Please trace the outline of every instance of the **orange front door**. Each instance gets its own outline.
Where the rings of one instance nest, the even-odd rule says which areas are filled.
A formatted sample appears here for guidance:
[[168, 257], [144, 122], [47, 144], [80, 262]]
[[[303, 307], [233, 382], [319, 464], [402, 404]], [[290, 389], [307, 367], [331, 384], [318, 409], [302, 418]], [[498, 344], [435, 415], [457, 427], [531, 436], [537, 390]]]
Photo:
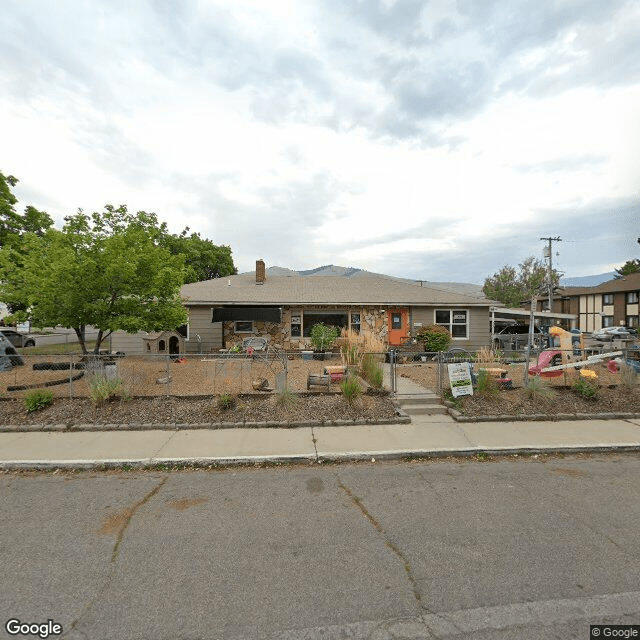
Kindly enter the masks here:
[[391, 346], [400, 346], [409, 335], [408, 316], [408, 309], [388, 309], [388, 341]]

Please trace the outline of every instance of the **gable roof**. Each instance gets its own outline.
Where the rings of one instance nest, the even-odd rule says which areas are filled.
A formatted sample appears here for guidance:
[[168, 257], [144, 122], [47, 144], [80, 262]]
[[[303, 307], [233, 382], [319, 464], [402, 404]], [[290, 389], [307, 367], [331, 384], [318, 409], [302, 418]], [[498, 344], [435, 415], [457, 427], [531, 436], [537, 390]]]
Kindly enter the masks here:
[[640, 290], [640, 272], [636, 272], [617, 279], [613, 279], [595, 286], [589, 287], [567, 287], [561, 290], [563, 296], [576, 296], [590, 294], [610, 293], [632, 291]]
[[250, 273], [187, 284], [182, 287], [181, 294], [186, 304], [207, 304], [306, 305], [331, 304], [394, 305], [503, 306], [482, 296], [463, 293], [452, 288], [409, 282], [378, 274], [360, 274], [355, 278], [329, 275], [304, 277], [288, 275], [278, 276], [268, 275], [264, 283], [257, 286], [254, 274]]

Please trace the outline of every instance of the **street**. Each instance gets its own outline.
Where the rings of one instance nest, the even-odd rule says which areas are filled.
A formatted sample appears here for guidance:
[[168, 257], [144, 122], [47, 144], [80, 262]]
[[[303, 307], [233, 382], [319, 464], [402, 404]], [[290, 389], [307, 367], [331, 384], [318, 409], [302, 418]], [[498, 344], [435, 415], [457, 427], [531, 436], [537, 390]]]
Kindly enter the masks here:
[[640, 460], [636, 454], [518, 457], [485, 460], [459, 459], [199, 470], [54, 473], [7, 473], [0, 475], [1, 638], [38, 637], [9, 634], [4, 625], [12, 618], [28, 624], [56, 622], [64, 631], [49, 638], [170, 640], [223, 639], [358, 640], [441, 638], [505, 639], [518, 638], [589, 638], [589, 623], [640, 624]]

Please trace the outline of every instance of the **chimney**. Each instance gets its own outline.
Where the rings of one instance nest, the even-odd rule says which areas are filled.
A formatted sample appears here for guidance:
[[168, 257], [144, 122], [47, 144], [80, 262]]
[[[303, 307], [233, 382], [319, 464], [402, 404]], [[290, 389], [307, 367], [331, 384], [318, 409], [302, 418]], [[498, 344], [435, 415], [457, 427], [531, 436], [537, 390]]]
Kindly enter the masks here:
[[256, 285], [260, 285], [264, 284], [266, 277], [265, 269], [265, 265], [264, 260], [260, 259], [256, 261]]

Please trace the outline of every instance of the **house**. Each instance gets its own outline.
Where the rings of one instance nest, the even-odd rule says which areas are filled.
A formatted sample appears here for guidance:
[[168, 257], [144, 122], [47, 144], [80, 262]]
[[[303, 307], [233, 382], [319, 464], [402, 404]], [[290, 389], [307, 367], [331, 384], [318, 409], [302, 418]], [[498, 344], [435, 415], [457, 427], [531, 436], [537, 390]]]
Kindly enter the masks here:
[[319, 322], [359, 332], [368, 332], [389, 346], [398, 346], [424, 326], [434, 324], [445, 326], [453, 336], [452, 346], [475, 350], [490, 343], [489, 308], [500, 304], [473, 293], [461, 293], [457, 288], [410, 281], [358, 270], [357, 276], [304, 276], [288, 273], [281, 275], [268, 274], [263, 261], [258, 259], [255, 273], [243, 274], [188, 284], [182, 287], [181, 294], [189, 314], [186, 348], [187, 352], [212, 351], [228, 347], [251, 335], [269, 336], [271, 342], [289, 350], [308, 348], [311, 327]]
[[574, 314], [578, 317], [578, 328], [587, 332], [592, 332], [605, 327], [614, 326], [624, 326], [638, 328], [640, 324], [640, 310], [639, 306], [640, 286], [640, 273], [633, 273], [618, 279], [613, 279], [595, 286], [587, 287], [565, 287], [554, 296], [553, 309], [558, 312]]

